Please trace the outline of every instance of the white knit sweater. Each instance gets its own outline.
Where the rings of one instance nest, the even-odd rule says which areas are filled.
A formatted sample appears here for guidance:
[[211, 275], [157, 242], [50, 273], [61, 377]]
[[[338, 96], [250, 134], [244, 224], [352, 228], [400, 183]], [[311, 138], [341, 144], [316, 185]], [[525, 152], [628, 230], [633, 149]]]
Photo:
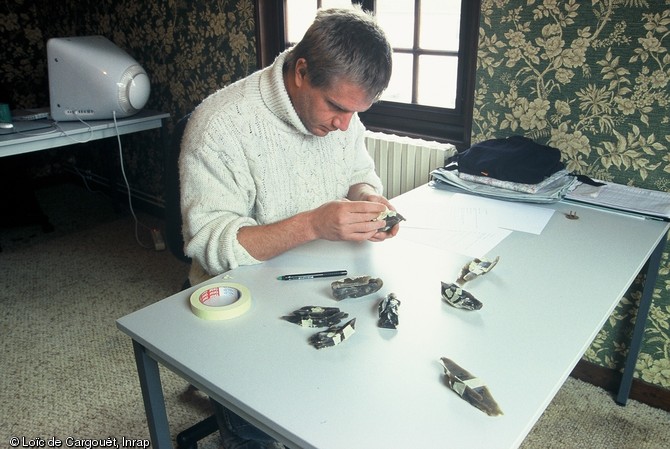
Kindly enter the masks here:
[[353, 116], [347, 131], [334, 131], [323, 137], [314, 136], [305, 128], [293, 107], [284, 85], [282, 70], [285, 54], [281, 54], [272, 65], [210, 95], [192, 112], [182, 142], [180, 161], [181, 202], [185, 252], [194, 262], [191, 272], [191, 282], [198, 282], [238, 266], [259, 263], [236, 241], [239, 227], [275, 222], [317, 207], [329, 201], [346, 197], [350, 186], [359, 183], [369, 183], [381, 194], [382, 186], [364, 144], [364, 127], [357, 115]]

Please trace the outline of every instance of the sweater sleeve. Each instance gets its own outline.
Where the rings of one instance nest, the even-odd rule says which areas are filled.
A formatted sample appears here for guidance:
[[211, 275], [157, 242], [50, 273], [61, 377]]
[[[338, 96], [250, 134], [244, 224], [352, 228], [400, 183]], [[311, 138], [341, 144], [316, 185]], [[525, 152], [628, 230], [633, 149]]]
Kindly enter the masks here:
[[251, 218], [255, 199], [255, 186], [245, 156], [233, 137], [226, 133], [224, 127], [211, 122], [205, 127], [206, 120], [190, 120], [185, 133], [182, 143], [180, 163], [181, 204], [183, 223], [183, 233], [185, 244], [185, 254], [195, 260], [210, 274], [216, 275], [241, 265], [249, 265], [259, 263], [237, 241], [237, 232], [241, 227], [258, 224]]

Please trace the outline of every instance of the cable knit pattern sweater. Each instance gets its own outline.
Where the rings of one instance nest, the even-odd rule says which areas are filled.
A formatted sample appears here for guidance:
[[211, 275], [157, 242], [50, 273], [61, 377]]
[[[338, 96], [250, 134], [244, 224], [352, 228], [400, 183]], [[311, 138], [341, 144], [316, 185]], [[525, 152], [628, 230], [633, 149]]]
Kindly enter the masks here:
[[237, 232], [241, 227], [273, 223], [307, 210], [313, 209], [329, 201], [346, 197], [350, 186], [359, 183], [368, 183], [381, 193], [382, 186], [364, 144], [364, 127], [357, 115], [353, 116], [347, 131], [334, 131], [323, 137], [314, 136], [306, 129], [293, 107], [284, 84], [282, 70], [285, 54], [280, 54], [272, 65], [210, 95], [192, 113], [183, 137], [179, 164], [185, 253], [192, 258], [191, 282], [198, 282], [238, 266], [259, 263], [237, 241]]

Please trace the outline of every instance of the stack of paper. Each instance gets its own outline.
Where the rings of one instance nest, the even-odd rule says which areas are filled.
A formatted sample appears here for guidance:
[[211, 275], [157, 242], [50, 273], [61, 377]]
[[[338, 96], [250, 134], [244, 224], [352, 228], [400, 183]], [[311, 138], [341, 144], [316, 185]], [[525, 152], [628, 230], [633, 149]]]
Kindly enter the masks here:
[[550, 203], [558, 201], [564, 197], [573, 185], [577, 182], [575, 177], [570, 175], [564, 169], [541, 183], [533, 185], [514, 183], [488, 179], [487, 183], [482, 183], [479, 179], [475, 181], [466, 179], [455, 169], [446, 168], [439, 168], [431, 172], [436, 187], [443, 187], [448, 186], [463, 190], [473, 194], [499, 199], [524, 202], [541, 203]]
[[492, 177], [480, 176], [473, 175], [466, 173], [458, 172], [458, 176], [461, 180], [492, 186], [503, 189], [535, 194], [539, 192], [543, 192], [547, 190], [547, 188], [554, 185], [569, 173], [565, 170], [560, 170], [537, 184], [530, 184], [507, 181], [500, 180]]
[[670, 219], [670, 193], [659, 191], [645, 189], [613, 183], [608, 183], [602, 186], [596, 187], [585, 184], [579, 183], [576, 188], [567, 194], [565, 199], [577, 202], [585, 203], [593, 205], [662, 218], [667, 220]]

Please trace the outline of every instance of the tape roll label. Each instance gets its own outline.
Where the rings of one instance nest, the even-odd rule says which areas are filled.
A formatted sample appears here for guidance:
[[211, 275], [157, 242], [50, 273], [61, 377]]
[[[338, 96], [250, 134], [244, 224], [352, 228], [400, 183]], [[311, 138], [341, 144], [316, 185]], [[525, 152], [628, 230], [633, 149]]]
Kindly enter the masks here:
[[229, 287], [214, 287], [208, 289], [199, 295], [199, 301], [206, 306], [217, 307], [226, 306], [232, 304], [240, 298], [241, 292], [235, 288]]
[[190, 298], [191, 311], [200, 318], [208, 320], [223, 320], [237, 317], [249, 310], [251, 303], [251, 298], [249, 290], [244, 285], [233, 283], [221, 283], [217, 284], [211, 284], [200, 288], [193, 292]]

